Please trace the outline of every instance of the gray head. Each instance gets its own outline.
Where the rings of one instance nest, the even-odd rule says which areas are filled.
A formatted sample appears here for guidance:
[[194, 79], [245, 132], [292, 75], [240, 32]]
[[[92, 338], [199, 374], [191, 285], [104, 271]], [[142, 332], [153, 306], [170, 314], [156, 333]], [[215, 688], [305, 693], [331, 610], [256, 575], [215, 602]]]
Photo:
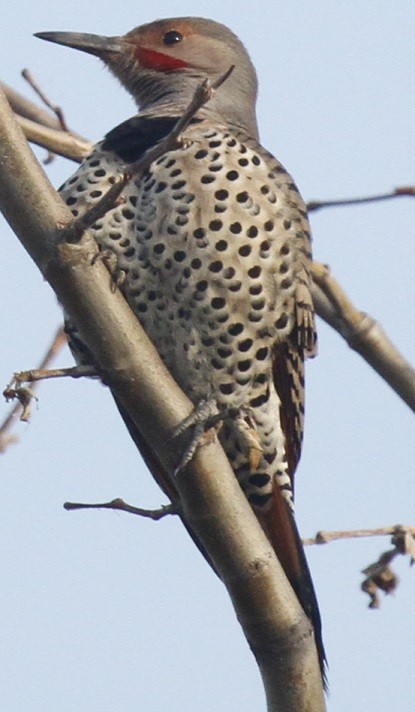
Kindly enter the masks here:
[[138, 27], [121, 37], [108, 37], [79, 33], [52, 32], [38, 33], [37, 37], [75, 48], [98, 56], [129, 91], [142, 111], [146, 113], [176, 113], [183, 110], [190, 100], [197, 84], [207, 77], [214, 82], [233, 65], [233, 71], [201, 113], [218, 118], [233, 126], [244, 129], [252, 136], [257, 136], [255, 109], [257, 90], [256, 73], [248, 54], [243, 45], [233, 32], [226, 27], [214, 21], [201, 18], [184, 17], [160, 20]]

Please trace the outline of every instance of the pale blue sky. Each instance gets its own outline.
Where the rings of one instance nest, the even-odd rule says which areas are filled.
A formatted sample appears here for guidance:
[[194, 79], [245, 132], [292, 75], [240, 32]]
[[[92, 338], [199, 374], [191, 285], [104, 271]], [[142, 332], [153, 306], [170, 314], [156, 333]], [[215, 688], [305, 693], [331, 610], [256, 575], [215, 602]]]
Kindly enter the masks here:
[[[165, 519], [158, 524], [111, 512], [64, 512], [64, 500], [103, 501], [119, 496], [140, 506], [158, 506], [164, 499], [139, 459], [105, 389], [93, 382], [44, 383], [31, 424], [17, 426], [21, 442], [1, 457], [2, 484], [0, 618], [1, 638], [0, 693], [3, 709], [12, 712], [119, 712], [176, 710], [249, 712], [265, 708], [260, 679], [225, 593], [177, 521]], [[258, 112], [262, 141], [292, 172], [306, 200], [380, 192], [413, 182], [414, 62], [414, 8], [412, 0], [357, 0], [346, 3], [306, 0], [225, 3], [216, 1], [159, 0], [155, 10], [138, 2], [61, 3], [23, 0], [16, 6], [6, 3], [2, 10], [2, 79], [25, 91], [18, 71], [28, 65], [52, 99], [63, 106], [70, 126], [96, 141], [103, 133], [135, 112], [130, 98], [95, 58], [31, 38], [35, 31], [65, 29], [118, 35], [145, 21], [175, 15], [202, 15], [228, 24], [243, 39], [256, 65], [261, 85]], [[414, 415], [339, 337], [320, 323], [320, 356], [308, 366], [306, 442], [297, 480], [297, 518], [305, 537], [321, 529], [343, 529], [415, 522], [414, 449]], [[415, 574], [403, 560], [395, 564], [402, 582], [396, 594], [383, 601], [380, 611], [367, 611], [359, 571], [389, 545], [378, 539], [333, 544], [308, 551], [322, 612], [331, 690], [329, 708], [332, 712], [414, 710]], [[315, 258], [328, 263], [357, 305], [378, 319], [410, 361], [415, 362], [413, 326], [414, 282], [414, 203], [405, 198], [380, 205], [323, 211], [312, 215]], [[1, 222], [0, 259], [2, 299], [0, 384], [5, 385], [14, 370], [36, 365], [61, 317], [53, 294], [6, 226]], [[57, 187], [75, 168], [69, 162], [59, 158], [46, 170]], [[70, 366], [71, 358], [65, 351], [58, 363]]]

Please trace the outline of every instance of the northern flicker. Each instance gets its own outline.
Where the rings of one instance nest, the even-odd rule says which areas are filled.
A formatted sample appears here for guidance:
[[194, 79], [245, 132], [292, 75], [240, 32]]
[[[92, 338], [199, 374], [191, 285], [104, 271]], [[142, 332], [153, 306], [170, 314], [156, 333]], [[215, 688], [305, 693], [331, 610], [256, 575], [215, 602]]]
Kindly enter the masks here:
[[[185, 132], [186, 143], [157, 159], [143, 175], [131, 180], [123, 192], [124, 203], [116, 206], [92, 227], [100, 248], [113, 251], [125, 276], [121, 290], [177, 382], [196, 406], [207, 399], [224, 418], [218, 435], [241, 486], [271, 542], [293, 588], [313, 624], [322, 670], [324, 662], [320, 617], [313, 586], [293, 513], [293, 478], [300, 455], [303, 432], [304, 394], [304, 358], [315, 354], [316, 340], [310, 285], [311, 241], [305, 206], [292, 179], [281, 164], [260, 145], [255, 112], [258, 79], [245, 47], [229, 29], [208, 19], [186, 17], [162, 20], [135, 28], [124, 36], [108, 37], [80, 33], [42, 32], [36, 36], [98, 56], [131, 94], [140, 109], [138, 114], [110, 131], [61, 189], [61, 195], [76, 217], [99, 200], [128, 165], [170, 132], [192, 97], [196, 86], [208, 77], [213, 83], [231, 67], [233, 71], [211, 100], [200, 109]], [[132, 435], [152, 470], [153, 456], [126, 414], [122, 413]], [[85, 353], [74, 325], [67, 325], [76, 359], [85, 361]], [[175, 491], [173, 474], [157, 472], [156, 479], [168, 495]]]

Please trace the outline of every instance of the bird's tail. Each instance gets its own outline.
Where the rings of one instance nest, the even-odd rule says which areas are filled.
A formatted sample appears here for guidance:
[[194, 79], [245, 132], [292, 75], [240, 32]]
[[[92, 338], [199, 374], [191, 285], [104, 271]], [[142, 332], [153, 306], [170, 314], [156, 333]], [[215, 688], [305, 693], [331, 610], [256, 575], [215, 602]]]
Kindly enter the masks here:
[[288, 579], [303, 609], [310, 620], [313, 626], [320, 667], [324, 684], [326, 688], [326, 657], [323, 644], [321, 619], [317, 600], [310, 572], [302, 543], [293, 514], [279, 487], [274, 487], [272, 501], [265, 507], [255, 507], [255, 512], [274, 549]]

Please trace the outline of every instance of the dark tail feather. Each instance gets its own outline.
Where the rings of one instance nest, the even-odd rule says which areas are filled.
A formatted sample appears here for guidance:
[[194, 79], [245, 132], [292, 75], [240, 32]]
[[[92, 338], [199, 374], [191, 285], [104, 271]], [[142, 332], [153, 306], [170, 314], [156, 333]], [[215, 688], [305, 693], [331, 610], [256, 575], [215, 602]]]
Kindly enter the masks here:
[[292, 513], [279, 488], [275, 486], [272, 503], [265, 508], [255, 508], [256, 514], [274, 549], [288, 579], [303, 609], [313, 625], [317, 650], [322, 677], [325, 689], [327, 688], [326, 671], [327, 662], [322, 639], [322, 624], [317, 600], [303, 545]]

